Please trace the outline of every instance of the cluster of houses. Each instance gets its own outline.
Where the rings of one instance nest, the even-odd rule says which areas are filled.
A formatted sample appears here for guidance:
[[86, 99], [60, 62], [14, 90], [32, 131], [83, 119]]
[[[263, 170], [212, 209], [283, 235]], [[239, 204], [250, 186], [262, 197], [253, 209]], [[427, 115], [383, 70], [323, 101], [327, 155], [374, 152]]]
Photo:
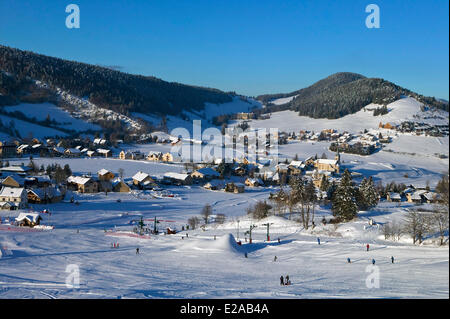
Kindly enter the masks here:
[[242, 162], [232, 164], [231, 171], [231, 175], [229, 179], [225, 179], [216, 170], [217, 166], [206, 166], [198, 169], [190, 174], [193, 183], [201, 183], [205, 189], [216, 190], [223, 190], [227, 192], [240, 193], [244, 192], [246, 187], [257, 187], [283, 184], [288, 183], [291, 177], [302, 175], [311, 180], [318, 189], [325, 178], [330, 181], [340, 175], [340, 156], [338, 153], [334, 159], [322, 159], [314, 157], [310, 157], [303, 161], [299, 160], [294, 160], [282, 162], [275, 165], [270, 165], [270, 162], [253, 162], [244, 158]]
[[68, 176], [66, 183], [66, 188], [72, 191], [76, 191], [80, 193], [117, 192], [131, 192], [131, 187], [120, 178], [117, 178], [115, 174], [106, 169], [102, 169], [97, 172], [97, 176], [84, 175], [80, 176]]
[[36, 138], [32, 138], [25, 142], [18, 140], [0, 141], [0, 157], [5, 158], [35, 155], [53, 157], [112, 157], [112, 150], [108, 147], [108, 143], [105, 139], [97, 138], [91, 142], [89, 139], [73, 139], [71, 143], [78, 144], [72, 147], [63, 147], [64, 143], [62, 140], [58, 141], [52, 139], [40, 140]]
[[310, 142], [325, 141], [331, 142], [331, 146], [330, 150], [337, 152], [337, 151], [345, 153], [356, 153], [364, 155], [369, 155], [381, 148], [383, 144], [392, 142], [391, 137], [380, 131], [354, 133], [344, 132], [339, 132], [334, 129], [324, 129], [323, 131], [317, 132], [306, 130], [300, 130], [297, 135], [295, 132], [287, 133], [280, 133], [280, 139], [289, 141], [289, 140], [312, 141]]
[[428, 203], [434, 203], [440, 200], [438, 194], [430, 190], [429, 187], [417, 185], [409, 185], [409, 187], [399, 193], [397, 192], [390, 192], [386, 194], [386, 200], [392, 202], [401, 202], [405, 201], [411, 203], [419, 204]]
[[395, 127], [396, 130], [403, 133], [413, 133], [417, 135], [438, 136], [449, 136], [449, 128], [448, 123], [442, 124], [437, 123], [433, 124], [422, 122], [409, 121], [405, 121]]
[[170, 152], [165, 153], [161, 152], [151, 151], [146, 155], [143, 153], [139, 151], [126, 151], [122, 150], [119, 154], [119, 159], [124, 160], [143, 160], [145, 159], [151, 161], [172, 162], [174, 162], [175, 158], [174, 158], [173, 154], [169, 153]]
[[201, 165], [189, 172], [184, 173], [176, 172], [167, 172], [161, 176], [153, 176], [146, 172], [139, 171], [133, 175], [131, 179], [123, 180], [110, 171], [103, 169], [97, 172], [97, 176], [71, 176], [67, 179], [66, 186], [68, 190], [77, 191], [81, 193], [114, 192], [129, 192], [134, 189], [141, 190], [159, 189], [159, 185], [170, 185], [179, 186], [196, 184], [210, 190], [221, 190], [234, 193], [243, 193], [246, 187], [257, 187], [287, 183], [290, 177], [296, 175], [304, 175], [313, 180], [315, 186], [320, 187], [324, 176], [329, 180], [340, 175], [340, 158], [339, 153], [335, 159], [319, 159], [312, 156], [304, 161], [292, 161], [271, 166], [269, 162], [255, 162], [244, 158], [239, 162], [230, 163], [229, 171], [230, 175], [224, 176], [217, 170], [221, 162], [216, 160], [214, 164], [210, 163]]
[[243, 120], [246, 121], [254, 119], [263, 120], [270, 119], [270, 114], [268, 113], [262, 114], [258, 114], [258, 115], [253, 112], [241, 112], [235, 114], [235, 118], [239, 120]]
[[385, 123], [379, 122], [379, 128], [394, 130], [403, 133], [408, 133], [418, 135], [435, 136], [440, 137], [445, 136], [449, 136], [449, 127], [448, 122], [442, 121], [442, 118], [439, 118], [439, 120], [435, 122], [431, 120], [432, 121], [404, 121], [399, 124]]
[[64, 198], [65, 192], [65, 188], [52, 182], [52, 181], [48, 175], [29, 175], [30, 168], [25, 166], [10, 166], [0, 168], [0, 182], [1, 186], [0, 193], [0, 209], [5, 210], [14, 210], [27, 208], [31, 204], [44, 204], [58, 202]]

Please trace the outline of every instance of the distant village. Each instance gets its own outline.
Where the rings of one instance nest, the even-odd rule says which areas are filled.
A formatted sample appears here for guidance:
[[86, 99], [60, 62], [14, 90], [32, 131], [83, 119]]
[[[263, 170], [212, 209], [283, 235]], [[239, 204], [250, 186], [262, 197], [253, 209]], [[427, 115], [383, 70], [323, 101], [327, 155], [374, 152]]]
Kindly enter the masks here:
[[[136, 160], [180, 164], [173, 154], [152, 151], [146, 154], [136, 151], [121, 150], [115, 153], [110, 149], [110, 144], [106, 139], [96, 138], [92, 142], [88, 139], [75, 139], [71, 142], [77, 144], [70, 147], [63, 147], [63, 142], [50, 139], [43, 141], [34, 138], [29, 140], [26, 144], [19, 141], [0, 142], [0, 155], [1, 159], [0, 176], [1, 187], [0, 194], [0, 209], [5, 210], [25, 209], [38, 204], [48, 205], [65, 199], [75, 204], [73, 197], [67, 199], [68, 192], [88, 193], [129, 192], [148, 190], [160, 190], [166, 186], [196, 185], [208, 190], [237, 193], [243, 193], [249, 188], [279, 186], [287, 185], [291, 179], [300, 176], [305, 180], [314, 183], [318, 200], [328, 200], [330, 186], [339, 182], [342, 173], [341, 154], [350, 145], [361, 143], [362, 147], [378, 147], [379, 143], [389, 143], [389, 137], [367, 133], [357, 136], [347, 133], [338, 133], [334, 130], [323, 130], [319, 134], [301, 130], [298, 134], [280, 134], [279, 138], [295, 139], [326, 140], [336, 142], [336, 156], [329, 160], [324, 154], [319, 158], [317, 154], [304, 159], [295, 158], [281, 160], [275, 164], [263, 159], [254, 160], [244, 157], [237, 159], [232, 163], [226, 163], [221, 159], [199, 164], [185, 163], [185, 173], [170, 172], [170, 166], [163, 176], [154, 176], [149, 172], [138, 171], [130, 178], [124, 178], [123, 171], [113, 172], [102, 168], [95, 174], [81, 175], [73, 174], [68, 161], [64, 167], [53, 165], [37, 167], [34, 163], [33, 156], [47, 157], [76, 158], [88, 157], [109, 158], [117, 160]], [[405, 201], [413, 203], [430, 203], [436, 201], [436, 195], [428, 186], [408, 185], [394, 185], [380, 186], [379, 193], [384, 200], [395, 202]], [[29, 164], [10, 165], [7, 158], [29, 158]], [[39, 224], [39, 217], [35, 216], [33, 221], [28, 218], [25, 224], [32, 226]], [[351, 176], [356, 180], [363, 177], [359, 172], [351, 172]], [[353, 140], [359, 141], [354, 144], [348, 144]], [[164, 143], [178, 143], [168, 140]]]

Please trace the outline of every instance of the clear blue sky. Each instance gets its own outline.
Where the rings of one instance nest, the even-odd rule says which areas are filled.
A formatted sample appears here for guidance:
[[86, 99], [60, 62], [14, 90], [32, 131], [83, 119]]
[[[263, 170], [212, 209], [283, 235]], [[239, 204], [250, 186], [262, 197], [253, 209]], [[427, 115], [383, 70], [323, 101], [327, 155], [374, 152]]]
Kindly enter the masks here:
[[[309, 85], [333, 73], [343, 71], [355, 72], [371, 77], [381, 77], [422, 94], [449, 99], [449, 0], [408, 1], [394, 0], [340, 0], [271, 1], [261, 0], [140, 0], [107, 0], [32, 0], [28, 1], [0, 0], [0, 43], [6, 45], [39, 53], [87, 63], [121, 67], [122, 72], [156, 76], [165, 80], [217, 88], [249, 95], [292, 91]], [[65, 7], [71, 3], [79, 4], [81, 14], [81, 29], [67, 29]], [[366, 16], [365, 7], [373, 2], [380, 7], [381, 29], [367, 29], [365, 25]]]

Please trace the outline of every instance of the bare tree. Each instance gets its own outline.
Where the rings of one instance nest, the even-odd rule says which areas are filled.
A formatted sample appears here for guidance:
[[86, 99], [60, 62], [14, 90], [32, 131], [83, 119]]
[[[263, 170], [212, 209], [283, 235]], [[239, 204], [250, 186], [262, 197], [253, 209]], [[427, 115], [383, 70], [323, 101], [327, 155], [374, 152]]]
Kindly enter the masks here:
[[258, 201], [255, 205], [248, 208], [247, 210], [247, 214], [251, 215], [253, 218], [259, 220], [265, 218], [269, 216], [270, 210], [272, 207], [265, 202], [267, 201]]
[[383, 229], [383, 236], [384, 234], [386, 240], [391, 238], [394, 240], [395, 240], [399, 241], [403, 233], [403, 228], [398, 222], [394, 221], [395, 222], [391, 222], [384, 225], [382, 231]]
[[438, 203], [434, 207], [433, 212], [431, 215], [431, 220], [433, 228], [438, 232], [440, 239], [440, 245], [443, 245], [445, 242], [445, 237], [449, 230], [449, 171], [443, 174], [441, 179], [436, 187], [437, 197]]
[[406, 216], [406, 221], [404, 231], [410, 235], [413, 240], [413, 244], [416, 244], [417, 240], [420, 245], [423, 241], [424, 237], [426, 233], [429, 229], [429, 217], [424, 213], [419, 212], [414, 210], [409, 212]]
[[208, 224], [209, 218], [211, 216], [212, 212], [212, 208], [210, 204], [207, 204], [202, 208], [201, 215], [204, 221], [205, 225]]
[[385, 223], [387, 224], [383, 225], [382, 229], [385, 240], [387, 240], [391, 238], [392, 234], [392, 232], [391, 223]]
[[440, 245], [444, 245], [445, 242], [445, 238], [448, 233], [449, 227], [449, 215], [448, 210], [442, 209], [439, 206], [435, 207], [430, 217], [430, 219], [433, 229], [437, 231], [439, 235], [440, 241]]
[[402, 225], [394, 221], [392, 225], [392, 234], [393, 238], [399, 241], [404, 232], [403, 229]]
[[188, 222], [188, 224], [192, 230], [196, 229], [200, 222], [200, 219], [198, 217], [194, 216], [194, 217], [189, 218], [187, 222]]

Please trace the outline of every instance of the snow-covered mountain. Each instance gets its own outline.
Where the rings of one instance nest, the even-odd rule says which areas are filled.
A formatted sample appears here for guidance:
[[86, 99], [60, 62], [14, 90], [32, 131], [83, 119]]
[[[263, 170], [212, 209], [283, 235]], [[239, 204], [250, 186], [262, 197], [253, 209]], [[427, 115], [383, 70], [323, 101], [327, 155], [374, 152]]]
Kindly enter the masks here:
[[272, 113], [270, 119], [262, 120], [254, 120], [248, 123], [252, 128], [276, 128], [288, 132], [297, 132], [300, 130], [309, 130], [318, 132], [324, 129], [335, 129], [339, 131], [346, 131], [354, 133], [370, 129], [378, 128], [380, 122], [384, 124], [388, 123], [397, 124], [408, 120], [432, 124], [440, 124], [444, 125], [449, 123], [449, 113], [443, 110], [431, 108], [426, 108], [424, 104], [411, 97], [404, 97], [387, 105], [388, 114], [373, 116], [374, 109], [381, 106], [376, 104], [369, 104], [356, 113], [350, 114], [338, 119], [316, 119], [304, 116], [299, 116], [297, 112], [289, 110], [276, 112]]

